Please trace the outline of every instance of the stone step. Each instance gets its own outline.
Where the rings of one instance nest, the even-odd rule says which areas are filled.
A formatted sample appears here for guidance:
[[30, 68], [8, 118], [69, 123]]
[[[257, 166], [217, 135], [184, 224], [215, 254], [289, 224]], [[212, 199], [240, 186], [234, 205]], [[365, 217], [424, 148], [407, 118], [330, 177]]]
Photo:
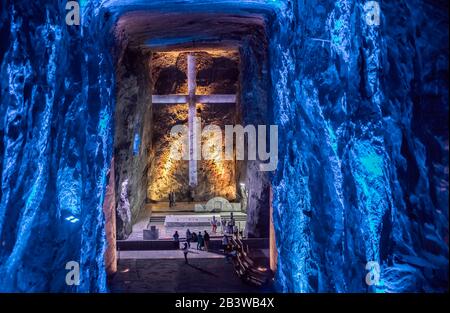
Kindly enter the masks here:
[[[150, 218], [150, 222], [153, 223], [164, 223], [165, 221], [166, 215], [159, 215], [153, 214]], [[234, 217], [235, 221], [240, 222], [246, 222], [247, 218], [247, 216], [243, 214], [238, 214], [240, 215], [234, 215]], [[229, 220], [230, 216], [231, 215], [224, 213], [226, 214], [217, 214], [220, 215], [221, 219], [224, 219]]]
[[154, 213], [156, 212], [161, 213], [166, 213], [168, 214], [178, 212], [194, 212], [195, 208], [195, 204], [199, 203], [201, 202], [177, 202], [175, 206], [171, 207], [169, 207], [169, 203], [167, 202], [159, 202], [157, 203], [147, 203], [146, 205], [146, 209]]
[[[154, 213], [164, 213], [168, 214], [175, 213], [183, 213], [190, 212], [195, 213], [193, 212], [200, 213], [211, 213], [213, 210], [205, 210], [207, 202], [177, 202], [175, 206], [170, 207], [168, 202], [159, 202], [157, 203], [146, 203], [145, 207], [147, 211]], [[228, 214], [232, 211], [236, 213], [240, 213], [240, 203], [230, 202], [229, 204], [235, 209], [228, 209], [224, 208], [222, 212], [228, 212]]]
[[164, 223], [165, 219], [165, 216], [151, 216], [150, 218], [150, 222], [153, 223]]

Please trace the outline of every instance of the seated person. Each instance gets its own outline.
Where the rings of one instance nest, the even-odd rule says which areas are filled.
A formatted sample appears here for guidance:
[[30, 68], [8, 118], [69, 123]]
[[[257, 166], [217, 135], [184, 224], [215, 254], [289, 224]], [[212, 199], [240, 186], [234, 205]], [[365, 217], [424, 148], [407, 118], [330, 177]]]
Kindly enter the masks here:
[[229, 260], [235, 259], [233, 258], [237, 257], [237, 250], [233, 248], [232, 250], [231, 245], [229, 250], [228, 250], [225, 258], [228, 264], [231, 261]]

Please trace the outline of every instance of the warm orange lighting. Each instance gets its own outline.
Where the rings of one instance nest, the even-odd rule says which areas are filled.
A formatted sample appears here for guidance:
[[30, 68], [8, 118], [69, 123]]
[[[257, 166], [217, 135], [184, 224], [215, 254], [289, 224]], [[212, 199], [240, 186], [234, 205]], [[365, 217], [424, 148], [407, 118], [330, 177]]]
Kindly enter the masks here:
[[[166, 201], [168, 194], [172, 191], [178, 193], [181, 200], [190, 189], [188, 184], [190, 165], [188, 160], [171, 159], [170, 150], [182, 152], [184, 141], [171, 137], [169, 133], [172, 126], [183, 123], [187, 124], [188, 118], [188, 103], [165, 105], [161, 106], [155, 106], [153, 129], [158, 129], [152, 149], [154, 153], [149, 156], [149, 175], [148, 179], [147, 196], [151, 201]], [[237, 67], [239, 63], [239, 52], [235, 49], [215, 49], [164, 51], [160, 50], [153, 53], [152, 60], [152, 74], [156, 83], [160, 77], [159, 72], [169, 67], [178, 74], [175, 85], [170, 88], [163, 88], [165, 94], [166, 89], [175, 94], [188, 95], [187, 64], [187, 53], [194, 53], [196, 62], [196, 95], [209, 95], [225, 93], [231, 93], [231, 89], [237, 89], [238, 82], [233, 78], [222, 77], [217, 79], [215, 70], [209, 75], [211, 68], [218, 66], [219, 71], [229, 63], [223, 63], [222, 57], [226, 59]], [[231, 200], [236, 198], [235, 165], [235, 160], [224, 160], [224, 145], [223, 138], [212, 135], [201, 136], [200, 160], [197, 164], [198, 185], [193, 192], [198, 198], [212, 196], [221, 196]], [[208, 125], [215, 124], [223, 130], [223, 125], [227, 123], [233, 123], [233, 116], [231, 111], [224, 116], [220, 113], [216, 113], [216, 107], [198, 102], [196, 106], [196, 116], [202, 118], [202, 129]], [[171, 84], [172, 77], [161, 76], [160, 82], [165, 85], [166, 81]], [[209, 152], [208, 160], [203, 156], [203, 152]], [[223, 89], [228, 92], [217, 92]], [[222, 112], [222, 108], [217, 112]], [[204, 146], [206, 150], [202, 150]]]

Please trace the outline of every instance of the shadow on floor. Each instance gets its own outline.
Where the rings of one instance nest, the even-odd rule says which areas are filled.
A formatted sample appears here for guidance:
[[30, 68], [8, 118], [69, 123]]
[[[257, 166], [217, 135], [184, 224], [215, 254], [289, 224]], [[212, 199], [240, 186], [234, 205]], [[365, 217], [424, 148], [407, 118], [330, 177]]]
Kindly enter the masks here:
[[215, 277], [219, 277], [219, 276], [213, 273], [196, 266], [193, 265], [189, 263], [187, 264], [186, 265], [191, 267], [205, 274], [210, 275]]
[[258, 293], [271, 291], [266, 287], [263, 289], [245, 284], [234, 272], [232, 264], [227, 264], [224, 258], [205, 259], [189, 259], [189, 264], [185, 264], [184, 259], [119, 259], [118, 270], [109, 282], [109, 288], [111, 292], [116, 293], [215, 293], [240, 293], [244, 292], [251, 293]]

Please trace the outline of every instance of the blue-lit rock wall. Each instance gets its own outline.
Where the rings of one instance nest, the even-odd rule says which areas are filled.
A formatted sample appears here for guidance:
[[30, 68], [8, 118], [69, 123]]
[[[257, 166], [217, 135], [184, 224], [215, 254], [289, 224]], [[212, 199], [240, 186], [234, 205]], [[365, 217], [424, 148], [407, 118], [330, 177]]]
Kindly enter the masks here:
[[[83, 26], [66, 26], [65, 21], [65, 1], [13, 1], [1, 0], [1, 39], [0, 146], [0, 173], [1, 177], [0, 204], [0, 291], [30, 292], [45, 291], [106, 291], [106, 281], [103, 256], [105, 248], [104, 222], [102, 207], [107, 174], [112, 154], [112, 130], [114, 102], [114, 86], [113, 63], [109, 51], [112, 36], [105, 36], [111, 27], [111, 20], [94, 5], [84, 0]], [[67, 286], [65, 278], [68, 271], [64, 268], [69, 261], [80, 262], [81, 282], [79, 286]], [[71, 216], [73, 223], [65, 220]]]
[[[448, 14], [445, 1], [410, 1], [380, 2], [381, 14], [379, 27], [365, 20], [364, 1], [339, 0], [335, 1], [286, 1], [286, 7], [278, 13], [270, 34], [270, 59], [275, 123], [280, 127], [280, 163], [273, 178], [274, 216], [278, 250], [277, 284], [280, 290], [294, 292], [355, 292], [378, 291], [394, 292], [446, 290], [448, 281]], [[380, 263], [380, 281], [370, 286], [366, 283], [366, 263], [371, 261]]]

